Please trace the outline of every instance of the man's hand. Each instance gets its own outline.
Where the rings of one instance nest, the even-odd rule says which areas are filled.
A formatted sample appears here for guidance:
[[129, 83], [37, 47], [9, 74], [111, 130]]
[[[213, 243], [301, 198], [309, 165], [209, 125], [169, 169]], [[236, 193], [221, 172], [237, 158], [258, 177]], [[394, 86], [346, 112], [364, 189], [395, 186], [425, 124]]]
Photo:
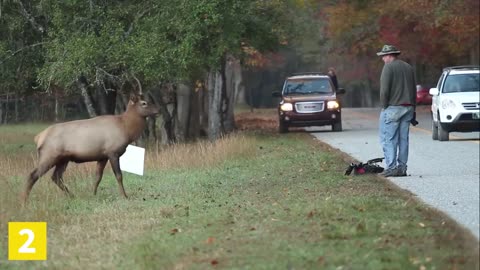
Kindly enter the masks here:
[[412, 120], [411, 118], [410, 123], [414, 126], [418, 125], [419, 122], [416, 120], [416, 112], [414, 112], [413, 115]]

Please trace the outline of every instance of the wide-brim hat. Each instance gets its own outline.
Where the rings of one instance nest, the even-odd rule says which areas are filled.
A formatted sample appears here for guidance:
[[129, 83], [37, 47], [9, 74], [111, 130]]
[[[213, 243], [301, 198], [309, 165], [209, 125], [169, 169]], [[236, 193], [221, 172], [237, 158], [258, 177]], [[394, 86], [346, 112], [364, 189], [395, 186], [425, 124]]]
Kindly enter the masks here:
[[378, 54], [376, 55], [380, 56], [392, 54], [400, 54], [401, 52], [395, 46], [391, 45], [384, 45], [381, 51], [376, 53]]

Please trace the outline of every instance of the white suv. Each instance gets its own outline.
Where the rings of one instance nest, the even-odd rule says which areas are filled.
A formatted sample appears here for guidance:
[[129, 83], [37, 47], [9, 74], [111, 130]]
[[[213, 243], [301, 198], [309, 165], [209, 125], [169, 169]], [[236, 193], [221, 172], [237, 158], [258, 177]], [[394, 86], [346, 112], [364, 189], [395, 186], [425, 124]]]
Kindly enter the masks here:
[[479, 66], [457, 66], [444, 68], [436, 87], [429, 90], [429, 94], [432, 95], [432, 104], [431, 108], [432, 116], [432, 140], [449, 141], [449, 132], [467, 132], [480, 131], [480, 73]]

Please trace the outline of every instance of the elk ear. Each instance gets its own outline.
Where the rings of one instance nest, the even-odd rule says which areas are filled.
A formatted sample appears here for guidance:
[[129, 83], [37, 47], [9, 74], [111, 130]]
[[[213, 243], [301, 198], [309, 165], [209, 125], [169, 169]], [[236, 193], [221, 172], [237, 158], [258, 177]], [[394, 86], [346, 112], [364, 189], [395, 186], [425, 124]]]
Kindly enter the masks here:
[[132, 93], [130, 96], [130, 101], [134, 103], [138, 102], [138, 96]]

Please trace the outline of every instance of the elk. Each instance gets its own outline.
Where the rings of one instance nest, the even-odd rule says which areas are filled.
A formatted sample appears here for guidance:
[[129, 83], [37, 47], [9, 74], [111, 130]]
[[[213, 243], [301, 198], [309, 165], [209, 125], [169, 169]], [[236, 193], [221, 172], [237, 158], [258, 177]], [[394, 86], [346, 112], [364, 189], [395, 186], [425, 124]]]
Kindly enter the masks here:
[[132, 95], [128, 103], [126, 111], [119, 115], [104, 115], [88, 119], [55, 124], [50, 126], [35, 136], [34, 140], [37, 146], [38, 164], [28, 177], [22, 197], [25, 204], [33, 186], [38, 179], [53, 167], [55, 168], [51, 178], [56, 185], [69, 196], [73, 196], [63, 182], [63, 176], [69, 161], [79, 163], [97, 161], [96, 176], [93, 191], [96, 196], [98, 186], [101, 181], [107, 161], [109, 161], [117, 181], [121, 195], [127, 198], [123, 185], [122, 173], [120, 169], [119, 158], [126, 150], [127, 146], [141, 135], [146, 125], [146, 117], [155, 115], [159, 113], [159, 106], [144, 100], [142, 95]]

